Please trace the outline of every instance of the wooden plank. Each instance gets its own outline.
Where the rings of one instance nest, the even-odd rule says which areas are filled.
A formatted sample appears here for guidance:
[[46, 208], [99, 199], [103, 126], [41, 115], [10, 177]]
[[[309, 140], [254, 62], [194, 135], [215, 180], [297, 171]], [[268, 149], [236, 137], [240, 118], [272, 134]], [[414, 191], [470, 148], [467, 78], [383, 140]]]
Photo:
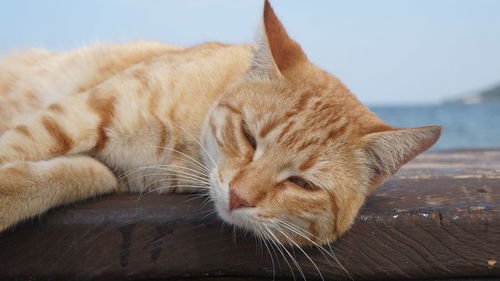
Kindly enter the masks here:
[[[223, 227], [215, 215], [207, 215], [211, 208], [202, 206], [202, 199], [194, 199], [187, 195], [148, 195], [139, 200], [136, 194], [108, 196], [52, 211], [40, 219], [31, 221], [0, 235], [0, 280], [138, 280], [178, 278], [211, 278], [215, 280], [228, 280], [232, 278], [270, 280], [274, 278], [293, 279], [292, 272], [277, 249], [271, 250], [272, 261], [266, 249], [252, 238], [233, 233], [232, 227]], [[369, 197], [356, 223], [350, 231], [332, 246], [335, 255], [354, 280], [379, 280], [485, 278], [500, 277], [500, 150], [495, 150], [429, 152], [410, 163], [395, 177]], [[316, 249], [305, 249], [316, 263], [325, 279], [350, 280], [338, 263], [325, 257]], [[320, 279], [317, 270], [299, 250], [290, 248], [308, 280]], [[301, 279], [299, 271], [293, 270], [296, 279]]]

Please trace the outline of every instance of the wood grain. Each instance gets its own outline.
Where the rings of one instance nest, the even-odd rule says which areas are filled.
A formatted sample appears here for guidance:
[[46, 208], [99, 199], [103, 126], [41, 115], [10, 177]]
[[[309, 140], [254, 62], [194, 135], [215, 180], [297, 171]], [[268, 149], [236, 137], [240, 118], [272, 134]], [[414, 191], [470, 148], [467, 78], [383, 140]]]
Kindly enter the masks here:
[[[138, 195], [127, 194], [109, 196], [52, 211], [39, 219], [31, 221], [0, 235], [0, 280], [178, 280], [199, 280], [205, 278], [211, 280], [272, 280], [274, 274], [276, 279], [293, 279], [292, 272], [278, 252], [272, 252], [274, 266], [266, 250], [252, 238], [233, 233], [232, 227], [222, 226], [215, 215], [207, 215], [211, 207], [201, 207], [202, 200], [192, 199], [190, 195], [149, 195], [138, 200]], [[488, 281], [500, 276], [500, 150], [473, 151], [428, 152], [410, 163], [393, 178], [369, 197], [356, 223], [350, 231], [332, 246], [335, 255], [354, 280], [381, 280], [483, 278]], [[317, 249], [307, 249], [326, 280], [351, 280], [336, 262], [325, 258]], [[309, 280], [321, 280], [317, 270], [299, 250], [290, 248]], [[296, 279], [301, 280], [300, 273], [294, 269]]]

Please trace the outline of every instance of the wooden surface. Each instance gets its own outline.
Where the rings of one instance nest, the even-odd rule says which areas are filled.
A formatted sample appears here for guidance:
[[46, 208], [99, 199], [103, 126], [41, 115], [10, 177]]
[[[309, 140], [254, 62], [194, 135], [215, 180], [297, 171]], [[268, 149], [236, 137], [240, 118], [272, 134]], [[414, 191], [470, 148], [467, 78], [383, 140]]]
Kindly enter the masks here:
[[[204, 277], [214, 280], [272, 280], [274, 274], [276, 279], [293, 279], [292, 272], [278, 252], [272, 252], [274, 267], [267, 251], [252, 238], [234, 234], [231, 227], [221, 227], [220, 221], [213, 215], [207, 215], [211, 208], [201, 206], [201, 201], [185, 195], [149, 195], [139, 200], [137, 194], [109, 196], [52, 211], [38, 220], [31, 221], [0, 235], [0, 280], [174, 280], [181, 277], [185, 280], [199, 280]], [[483, 278], [487, 280], [500, 276], [500, 150], [456, 151], [427, 153], [410, 163], [395, 177], [369, 197], [356, 223], [350, 231], [332, 246], [334, 252], [353, 280], [381, 280]], [[326, 259], [317, 249], [306, 249], [327, 280], [351, 280], [333, 259]], [[298, 249], [288, 249], [293, 252], [308, 280], [321, 280], [317, 270]], [[294, 269], [296, 279], [301, 280], [300, 273]]]

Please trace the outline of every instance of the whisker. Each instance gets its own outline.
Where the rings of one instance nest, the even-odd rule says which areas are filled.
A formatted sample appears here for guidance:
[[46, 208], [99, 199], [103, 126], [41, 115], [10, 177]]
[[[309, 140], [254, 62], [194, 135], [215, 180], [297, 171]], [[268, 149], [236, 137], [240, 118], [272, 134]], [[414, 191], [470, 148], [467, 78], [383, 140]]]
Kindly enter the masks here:
[[145, 193], [144, 196], [154, 192], [157, 191], [173, 188], [184, 187], [192, 188], [197, 189], [201, 189], [205, 188], [203, 186], [191, 185], [174, 185], [172, 186], [164, 186], [153, 189]]
[[[123, 178], [135, 173], [139, 172], [143, 170], [150, 169], [158, 167], [162, 167], [162, 165], [167, 165], [165, 164], [156, 164], [154, 165], [153, 165], [138, 167], [130, 169], [123, 173], [119, 176], [116, 178], [119, 180], [123, 179]], [[207, 176], [208, 178], [208, 172], [204, 173], [205, 172], [204, 170], [202, 176]], [[198, 173], [203, 172], [201, 171], [195, 170], [193, 169], [189, 169], [191, 170], [195, 171]], [[188, 169], [190, 168], [186, 168], [188, 167], [178, 166], [180, 168]]]
[[[296, 280], [296, 277], [292, 268], [288, 260], [281, 249], [280, 248], [273, 239], [270, 238], [269, 235], [265, 235], [265, 238], [269, 240], [276, 248], [280, 253], [284, 259], [289, 268], [292, 275], [294, 281]], [[264, 225], [263, 223], [264, 227], [266, 227], [265, 224]]]
[[190, 133], [182, 127], [176, 123], [174, 122], [172, 123], [182, 130], [187, 134], [199, 145], [210, 160], [214, 165], [215, 166], [216, 166], [216, 162], [215, 161], [210, 155], [207, 151], [205, 147], [199, 142], [197, 138], [196, 138]]
[[200, 220], [203, 221], [208, 217], [211, 215], [215, 214], [218, 212], [214, 209], [209, 211], [208, 211], [206, 215]]
[[159, 182], [166, 181], [174, 181], [180, 179], [183, 183], [187, 183], [189, 184], [207, 188], [211, 185], [207, 181], [201, 180], [197, 178], [194, 178], [190, 175], [179, 175], [176, 173], [167, 173], [161, 172], [163, 173], [155, 173], [143, 175], [141, 176], [146, 177], [157, 176], [161, 176], [165, 177], [151, 182], [147, 185], [142, 187], [140, 195], [145, 191], [151, 186]]
[[202, 203], [202, 205], [201, 203], [202, 207], [207, 207], [212, 201], [210, 195], [211, 194], [206, 193], [208, 194], [204, 194], [206, 197]]
[[201, 203], [202, 207], [206, 207], [207, 200], [208, 202], [210, 198], [208, 196], [210, 195], [207, 193], [200, 193], [202, 194], [197, 194], [186, 200], [185, 201], [185, 202], [189, 202], [195, 200], [205, 197], [204, 201]]
[[[193, 186], [197, 188], [198, 189], [207, 189], [209, 188], [209, 184], [205, 182], [200, 181], [187, 178], [186, 179], [182, 179], [182, 183], [185, 185]], [[141, 191], [139, 195], [139, 198], [141, 198], [142, 194], [149, 189], [149, 187], [155, 184], [165, 181], [173, 181], [173, 179], [172, 178], [164, 177], [166, 178], [159, 179], [154, 181], [143, 187], [142, 187]], [[180, 186], [178, 184], [176, 185], [171, 185], [170, 187]], [[148, 194], [152, 192], [150, 191], [149, 190]], [[156, 190], [155, 188], [153, 191]]]
[[[279, 257], [277, 253], [272, 244], [271, 245], [270, 243], [271, 249], [275, 255], [276, 256], [276, 260], [278, 265], [278, 268], [281, 269], [281, 264], [279, 262]], [[261, 225], [265, 228], [267, 228], [267, 226], [265, 225]], [[275, 243], [271, 240], [270, 238], [270, 242], [273, 243]], [[276, 247], [278, 250], [279, 252], [279, 249], [280, 248]]]
[[209, 185], [211, 183], [206, 180], [204, 180], [192, 177], [189, 175], [180, 175], [174, 172], [174, 171], [171, 171], [167, 172], [162, 172], [158, 173], [144, 174], [136, 177], [131, 180], [135, 180], [138, 177], [146, 177], [159, 176], [163, 176], [163, 178], [167, 178], [171, 180], [179, 179], [183, 181], [190, 181], [202, 183]]
[[[202, 171], [208, 173], [210, 172], [208, 168], [202, 163], [194, 159], [188, 159], [179, 157], [184, 155], [171, 155], [170, 158], [175, 158], [181, 160], [189, 160], [189, 162], [186, 162], [194, 166], [192, 167], [198, 168]], [[194, 162], [195, 161], [197, 162]]]
[[203, 188], [199, 186], [187, 185], [176, 185], [172, 186], [168, 186], [162, 187], [155, 189], [151, 190], [146, 193], [144, 195], [142, 190], [138, 197], [136, 201], [136, 208], [138, 208], [140, 199], [143, 197], [148, 195], [149, 194], [158, 190], [166, 189], [167, 188], [181, 187], [185, 187], [198, 188], [196, 189]]
[[[273, 271], [273, 281], [274, 281], [275, 277], [275, 266], [274, 259], [268, 246], [266, 241], [264, 240], [262, 240], [264, 244], [264, 245], [267, 249], [269, 256], [271, 260]], [[258, 227], [258, 230], [261, 235], [262, 233], [262, 231], [260, 227]]]
[[193, 194], [189, 194], [192, 198], [190, 200], [202, 198], [205, 198], [204, 201], [209, 201], [210, 199], [209, 195], [210, 196], [209, 192], [197, 192]]
[[196, 175], [191, 174], [187, 172], [181, 171], [175, 169], [159, 167], [160, 168], [154, 168], [161, 171], [164, 171], [173, 172], [177, 174], [177, 176], [182, 176], [180, 175], [188, 176], [194, 179], [198, 179], [203, 181], [207, 181], [208, 183], [208, 179], [207, 178]]
[[[178, 153], [179, 154], [186, 157], [190, 160], [199, 165], [201, 167], [199, 168], [207, 169], [205, 165], [199, 161], [193, 158], [187, 154], [183, 152], [169, 147], [163, 146], [147, 146], [154, 149], [162, 148], [161, 149], [167, 150]], [[215, 163], [214, 164], [215, 166]], [[208, 173], [208, 170], [207, 171]]]
[[174, 173], [156, 173], [152, 174], [148, 174], [144, 176], [163, 176], [162, 180], [178, 181], [195, 183], [202, 184], [207, 185], [205, 186], [210, 186], [210, 184], [208, 181], [204, 181], [196, 178], [192, 178], [188, 176], [184, 175], [178, 175]]
[[334, 258], [339, 265], [347, 275], [348, 276], [350, 280], [354, 281], [354, 279], [351, 275], [347, 270], [336, 256], [332, 248], [331, 244], [328, 244], [328, 246], [332, 255], [334, 256]]
[[137, 204], [139, 201], [139, 200], [143, 198], [143, 197], [148, 195], [156, 191], [157, 191], [170, 188], [185, 187], [193, 188], [197, 189], [204, 188], [200, 186], [190, 185], [174, 185], [172, 186], [165, 186], [157, 188], [150, 190], [147, 192], [146, 193], [142, 192], [138, 195]]
[[315, 268], [319, 274], [322, 280], [323, 281], [324, 281], [324, 278], [321, 272], [314, 261], [312, 259], [299, 245], [284, 232], [281, 230], [277, 224], [271, 223], [275, 226], [276, 230], [282, 234], [288, 240], [298, 248], [306, 257], [312, 264]]
[[[146, 146], [149, 148], [155, 149], [160, 148], [172, 151], [181, 154], [181, 155], [186, 157], [194, 166], [200, 169], [202, 170], [196, 172], [202, 172], [208, 176], [210, 172], [205, 165], [196, 160], [190, 156], [178, 150], [166, 147], [150, 146]], [[131, 169], [125, 172], [117, 178], [119, 179], [119, 180], [128, 175], [137, 171], [138, 170], [147, 169], [158, 165], [151, 165], [153, 166], [148, 166], [136, 168]], [[175, 158], [183, 159], [176, 155], [172, 155], [170, 158], [177, 157]], [[178, 166], [178, 167], [182, 168], [186, 168], [188, 167]]]
[[331, 254], [319, 244], [312, 240], [303, 233], [305, 233], [317, 239], [322, 242], [324, 242], [316, 236], [305, 230], [296, 225], [293, 224], [286, 221], [275, 218], [276, 222], [281, 224], [288, 229], [292, 231], [303, 238], [309, 241], [309, 242], [323, 250], [329, 254]]
[[316, 247], [330, 265], [331, 263], [329, 257], [333, 258], [340, 266], [342, 266], [335, 256], [334, 254], [329, 252], [320, 245], [310, 239], [306, 236], [304, 234], [301, 230], [297, 229], [295, 229], [291, 226], [285, 225], [285, 221], [281, 221], [277, 218], [277, 222], [283, 224], [281, 225], [303, 238], [309, 241], [312, 245]]
[[282, 248], [287, 254], [290, 258], [298, 270], [303, 280], [306, 281], [306, 278], [302, 269], [296, 260], [286, 248], [276, 237], [270, 230], [266, 228], [266, 230], [274, 239]]
[[[181, 174], [178, 176], [183, 175], [190, 176], [191, 178], [205, 181], [209, 182], [207, 178], [196, 175], [194, 175], [190, 173], [169, 168], [159, 167], [149, 166], [151, 167], [144, 167], [139, 169], [133, 172], [138, 172], [141, 170], [151, 169], [153, 168], [160, 171], [165, 171], [174, 172], [175, 174], [176, 175]], [[154, 175], [161, 175], [159, 174], [148, 174], [149, 176]], [[145, 176], [143, 175], [139, 175], [139, 177], [141, 176]], [[129, 176], [131, 174], [130, 172]]]
[[155, 167], [160, 168], [177, 168], [187, 170], [196, 173], [197, 175], [206, 177], [209, 175], [205, 172], [203, 171], [200, 171], [186, 167], [178, 165], [170, 164], [160, 164], [155, 166]]
[[[332, 249], [331, 244], [328, 244], [330, 251], [326, 250], [324, 247], [313, 241], [303, 234], [297, 232], [301, 232], [301, 230], [311, 236], [317, 239], [323, 243], [325, 243], [325, 242], [309, 232], [290, 222], [276, 218], [274, 219], [276, 220], [292, 231], [306, 239], [310, 242], [320, 250], [324, 256], [325, 253], [329, 256], [334, 259], [337, 264], [338, 264], [351, 280], [353, 280], [352, 276], [350, 274], [340, 261], [336, 256]], [[327, 260], [329, 260], [326, 256]]]

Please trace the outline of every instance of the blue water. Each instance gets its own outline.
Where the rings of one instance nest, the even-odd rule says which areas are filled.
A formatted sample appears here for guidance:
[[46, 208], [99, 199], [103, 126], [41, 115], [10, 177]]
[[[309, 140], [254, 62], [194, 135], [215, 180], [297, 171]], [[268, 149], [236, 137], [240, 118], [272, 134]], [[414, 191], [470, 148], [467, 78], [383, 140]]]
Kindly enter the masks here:
[[432, 149], [474, 148], [487, 148], [500, 147], [500, 103], [493, 103], [489, 104], [457, 105], [415, 106], [373, 106], [369, 108], [387, 123], [395, 127], [413, 127], [433, 125], [439, 125], [443, 126], [443, 132], [440, 139]]

